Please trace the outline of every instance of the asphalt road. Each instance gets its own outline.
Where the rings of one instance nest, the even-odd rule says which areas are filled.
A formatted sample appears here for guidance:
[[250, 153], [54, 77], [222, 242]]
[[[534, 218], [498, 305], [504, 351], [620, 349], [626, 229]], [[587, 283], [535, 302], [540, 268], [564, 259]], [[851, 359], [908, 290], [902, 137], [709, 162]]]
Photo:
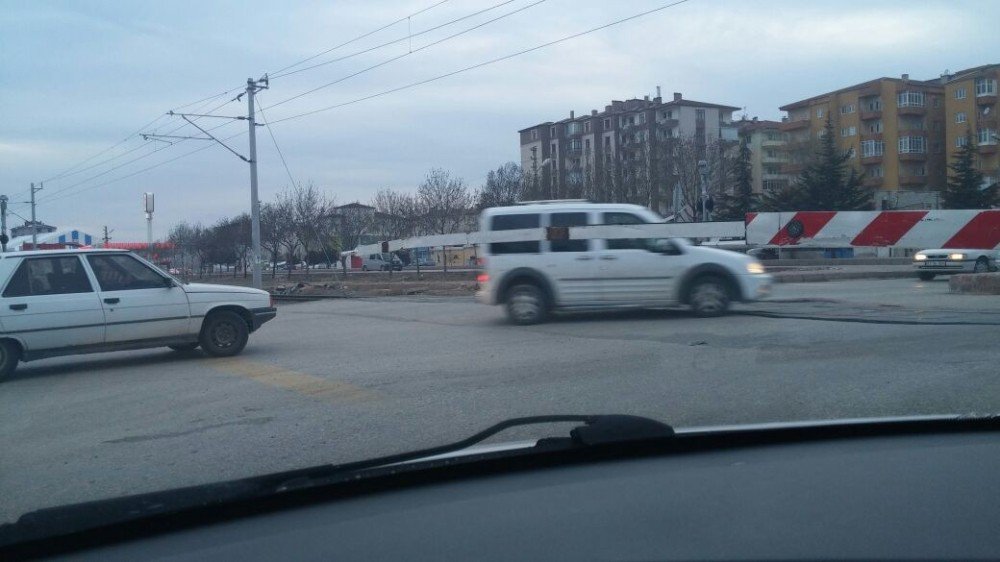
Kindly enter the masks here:
[[[890, 415], [1000, 411], [1000, 361], [996, 350], [998, 326], [960, 325], [964, 318], [1000, 324], [1000, 297], [948, 295], [947, 280], [925, 283], [909, 279], [778, 285], [774, 301], [741, 308], [743, 313], [716, 319], [697, 319], [680, 310], [566, 316], [536, 327], [506, 325], [500, 308], [479, 305], [470, 298], [407, 298], [340, 300], [281, 305], [278, 318], [254, 335], [241, 357], [222, 360], [160, 349], [47, 360], [26, 364], [0, 391], [0, 522], [42, 507], [221, 480], [322, 463], [354, 460], [456, 440], [508, 417], [554, 413], [627, 413], [650, 416], [680, 426]], [[498, 440], [522, 439], [565, 429], [556, 427], [505, 433]], [[885, 323], [903, 316], [914, 322]], [[927, 324], [945, 318], [950, 325]]]

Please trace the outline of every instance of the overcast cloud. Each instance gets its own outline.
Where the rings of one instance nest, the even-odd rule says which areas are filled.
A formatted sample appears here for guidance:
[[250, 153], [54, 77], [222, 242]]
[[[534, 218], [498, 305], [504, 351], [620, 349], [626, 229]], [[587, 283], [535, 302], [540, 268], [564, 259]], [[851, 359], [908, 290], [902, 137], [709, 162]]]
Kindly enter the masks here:
[[[745, 107], [747, 115], [777, 120], [780, 105], [879, 76], [937, 77], [941, 72], [1000, 62], [1000, 1], [853, 1], [810, 3], [795, 1], [692, 0], [655, 14], [523, 56], [401, 92], [274, 125], [273, 130], [296, 182], [316, 184], [339, 202], [366, 201], [381, 187], [413, 190], [429, 168], [442, 166], [478, 186], [488, 170], [518, 157], [517, 129], [602, 107], [610, 100], [677, 91], [692, 99]], [[0, 191], [16, 202], [26, 201], [29, 182], [50, 178], [121, 140], [167, 110], [244, 84], [247, 76], [261, 76], [433, 4], [438, 0], [315, 2], [289, 0], [280, 2], [39, 2], [0, 2]], [[146, 232], [139, 199], [145, 190], [157, 193], [154, 236], [164, 236], [170, 225], [182, 220], [207, 223], [249, 209], [248, 166], [218, 145], [148, 171], [123, 177], [201, 147], [203, 142], [147, 143], [137, 136], [80, 167], [134, 151], [91, 169], [49, 181], [39, 195], [38, 218], [52, 225], [81, 227], [95, 235], [104, 224], [115, 230], [115, 240], [142, 240]], [[276, 80], [258, 97], [271, 121], [351, 100], [491, 59], [662, 5], [664, 0], [603, 2], [548, 0], [464, 35], [285, 104], [266, 109], [287, 98], [537, 1], [517, 0], [478, 16], [386, 48]], [[266, 129], [258, 130], [261, 196], [265, 201], [290, 184]], [[414, 33], [495, 4], [501, 0], [451, 0], [409, 20]], [[321, 62], [408, 34], [406, 21], [309, 63]], [[246, 131], [246, 123], [238, 120], [215, 131], [224, 137]], [[245, 115], [246, 101], [225, 104], [216, 114]], [[149, 131], [168, 132], [184, 121], [163, 117]], [[246, 134], [229, 141], [239, 153], [247, 154]], [[27, 205], [12, 202], [12, 210], [27, 217]], [[207, 110], [233, 97], [232, 93], [200, 109]], [[189, 126], [174, 134], [198, 134]], [[225, 122], [205, 119], [198, 124], [217, 125]]]

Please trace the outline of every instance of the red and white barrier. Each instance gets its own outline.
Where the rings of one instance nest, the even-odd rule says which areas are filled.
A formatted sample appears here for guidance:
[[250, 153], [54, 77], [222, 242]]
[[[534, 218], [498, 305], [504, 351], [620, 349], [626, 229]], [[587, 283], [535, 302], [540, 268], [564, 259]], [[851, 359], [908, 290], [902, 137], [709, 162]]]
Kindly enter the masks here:
[[752, 245], [801, 246], [812, 247], [862, 247], [891, 246], [905, 248], [962, 248], [991, 249], [1000, 247], [1000, 210], [931, 210], [927, 211], [854, 211], [850, 212], [810, 211], [779, 213], [748, 213], [746, 217], [746, 242]]

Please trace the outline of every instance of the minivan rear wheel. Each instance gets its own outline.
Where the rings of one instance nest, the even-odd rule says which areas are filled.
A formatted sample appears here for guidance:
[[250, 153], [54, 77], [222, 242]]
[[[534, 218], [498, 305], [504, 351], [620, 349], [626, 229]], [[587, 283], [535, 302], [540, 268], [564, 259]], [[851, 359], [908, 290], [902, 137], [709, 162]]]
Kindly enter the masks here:
[[536, 285], [530, 284], [520, 284], [514, 286], [508, 291], [506, 301], [506, 310], [509, 320], [515, 324], [522, 325], [536, 324], [544, 321], [548, 311], [545, 296], [541, 289]]
[[15, 370], [20, 360], [21, 354], [20, 348], [17, 344], [10, 340], [2, 340], [0, 343], [0, 381], [7, 379]]
[[730, 303], [730, 296], [727, 285], [722, 279], [712, 276], [705, 276], [696, 280], [692, 286], [689, 295], [689, 302], [693, 311], [700, 317], [713, 317], [722, 315], [728, 310]]

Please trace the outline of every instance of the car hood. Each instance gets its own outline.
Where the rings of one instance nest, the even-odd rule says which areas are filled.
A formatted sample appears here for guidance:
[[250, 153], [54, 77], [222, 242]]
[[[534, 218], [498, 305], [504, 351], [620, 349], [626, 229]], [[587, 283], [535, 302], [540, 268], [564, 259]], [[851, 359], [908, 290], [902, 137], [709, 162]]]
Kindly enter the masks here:
[[234, 293], [260, 295], [270, 295], [265, 291], [252, 288], [228, 285], [199, 283], [187, 283], [182, 285], [185, 291], [189, 293]]

